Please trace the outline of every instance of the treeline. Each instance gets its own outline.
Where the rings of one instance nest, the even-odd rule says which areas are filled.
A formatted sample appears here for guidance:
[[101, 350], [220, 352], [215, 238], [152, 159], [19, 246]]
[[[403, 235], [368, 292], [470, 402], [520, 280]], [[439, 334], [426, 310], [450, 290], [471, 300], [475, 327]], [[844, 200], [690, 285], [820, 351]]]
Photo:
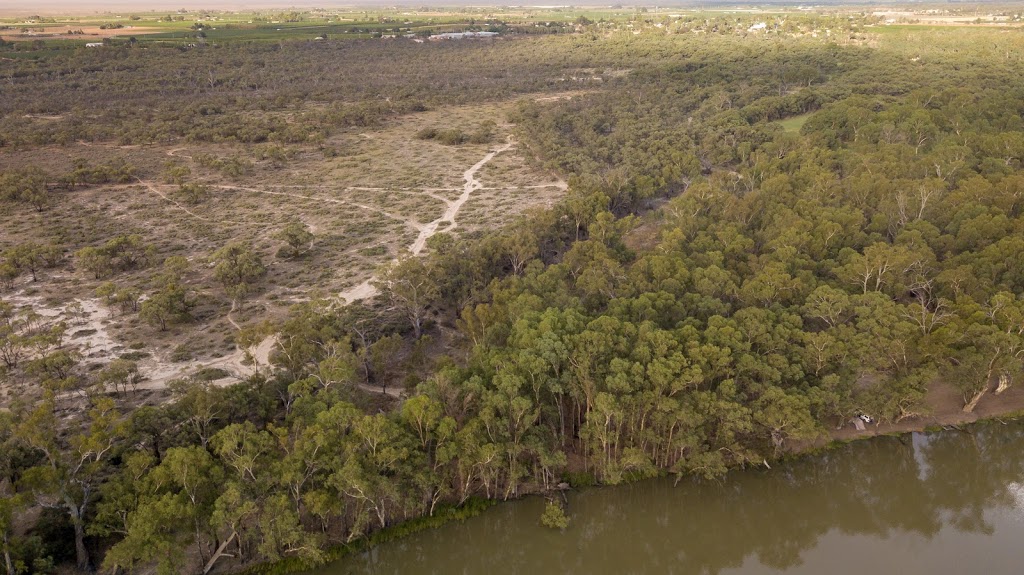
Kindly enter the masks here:
[[122, 160], [115, 161], [93, 166], [81, 158], [74, 161], [72, 170], [59, 176], [48, 172], [36, 166], [24, 168], [7, 168], [0, 166], [0, 200], [28, 204], [38, 211], [43, 211], [54, 201], [56, 192], [63, 190], [70, 190], [81, 186], [132, 182], [136, 176], [136, 169]]
[[[1024, 354], [1024, 220], [1021, 216], [1024, 186], [1019, 63], [977, 56], [989, 46], [968, 50], [974, 67], [949, 58], [912, 68], [890, 51], [779, 45], [776, 53], [734, 43], [731, 54], [722, 42], [633, 72], [618, 87], [542, 107], [524, 103], [518, 119], [523, 143], [543, 162], [573, 176], [565, 200], [498, 232], [459, 239], [436, 235], [425, 258], [404, 258], [381, 272], [377, 307], [339, 306], [325, 300], [302, 304], [278, 327], [273, 372], [226, 389], [191, 380], [175, 385], [176, 402], [121, 415], [116, 395], [90, 394], [88, 412], [72, 423], [59, 421], [58, 396], [0, 415], [0, 458], [7, 511], [0, 514], [5, 553], [23, 562], [57, 555], [58, 532], [78, 544], [58, 557], [113, 571], [157, 564], [163, 572], [191, 572], [289, 558], [312, 564], [369, 532], [477, 496], [504, 499], [568, 483], [612, 483], [665, 473], [717, 477], [732, 466], [760, 463], [863, 412], [885, 422], [925, 415], [931, 385], [951, 385], [961, 393], [965, 410], [1020, 379]], [[261, 266], [225, 247], [225, 291], [244, 293]], [[391, 412], [366, 412], [361, 386], [391, 387], [403, 384], [412, 395]], [[14, 538], [10, 522], [33, 500], [59, 507], [29, 538]], [[673, 52], [674, 40], [608, 40], [609, 59], [624, 45]], [[777, 115], [814, 111], [798, 134], [769, 121]], [[660, 196], [664, 205], [640, 217], [635, 214]], [[795, 81], [768, 64], [802, 70]], [[428, 353], [434, 341], [447, 353]]]

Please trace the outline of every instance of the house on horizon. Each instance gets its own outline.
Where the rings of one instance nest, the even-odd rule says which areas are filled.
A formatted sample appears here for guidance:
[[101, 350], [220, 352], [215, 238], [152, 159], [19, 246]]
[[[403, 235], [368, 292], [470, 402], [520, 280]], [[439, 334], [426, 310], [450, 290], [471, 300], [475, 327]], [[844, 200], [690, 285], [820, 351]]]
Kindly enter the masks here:
[[430, 35], [429, 40], [452, 40], [468, 38], [478, 38], [499, 36], [498, 32], [479, 31], [481, 32], [452, 32]]

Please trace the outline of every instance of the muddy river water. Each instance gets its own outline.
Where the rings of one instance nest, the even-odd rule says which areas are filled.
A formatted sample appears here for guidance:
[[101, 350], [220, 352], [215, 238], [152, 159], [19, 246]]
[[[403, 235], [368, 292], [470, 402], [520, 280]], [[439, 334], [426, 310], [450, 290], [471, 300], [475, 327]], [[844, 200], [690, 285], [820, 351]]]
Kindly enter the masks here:
[[470, 520], [415, 534], [323, 568], [316, 575], [369, 574], [628, 574], [929, 574], [1024, 574], [1024, 424], [992, 422], [954, 431], [873, 438], [772, 467], [735, 471], [719, 482], [658, 480], [568, 493], [570, 527], [561, 533], [538, 525], [544, 502], [540, 497], [501, 504]]

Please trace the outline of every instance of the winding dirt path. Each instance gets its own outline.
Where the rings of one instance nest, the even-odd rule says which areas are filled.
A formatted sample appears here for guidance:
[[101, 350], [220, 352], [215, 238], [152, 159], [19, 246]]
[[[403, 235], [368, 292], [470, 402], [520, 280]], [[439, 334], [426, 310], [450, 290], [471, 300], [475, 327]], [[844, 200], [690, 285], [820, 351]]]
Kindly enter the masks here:
[[231, 307], [226, 317], [227, 320], [236, 330], [240, 332], [241, 328], [237, 322], [232, 318], [232, 314], [237, 310], [237, 304], [236, 300], [232, 299]]
[[[427, 224], [412, 226], [419, 229], [419, 235], [409, 247], [409, 251], [414, 255], [419, 255], [425, 247], [428, 240], [439, 232], [439, 227], [444, 223], [450, 224], [443, 231], [449, 231], [455, 229], [457, 225], [456, 217], [461, 208], [470, 198], [472, 193], [483, 188], [482, 183], [474, 177], [478, 171], [498, 154], [507, 151], [515, 144], [510, 138], [507, 143], [485, 155], [482, 159], [463, 173], [465, 183], [462, 189], [462, 194], [455, 200], [450, 200], [431, 194], [431, 196], [446, 203], [448, 207], [442, 216]], [[340, 293], [339, 297], [348, 303], [373, 297], [378, 294], [378, 290], [373, 284], [375, 276]]]
[[[284, 197], [313, 202], [324, 202], [348, 206], [376, 213], [404, 224], [420, 232], [408, 249], [414, 255], [419, 255], [425, 247], [428, 240], [441, 231], [450, 231], [458, 227], [457, 219], [459, 212], [475, 191], [486, 189], [476, 177], [477, 172], [496, 156], [512, 148], [515, 142], [510, 138], [506, 143], [490, 151], [479, 161], [463, 172], [464, 183], [460, 196], [452, 201], [430, 191], [453, 191], [460, 188], [423, 190], [430, 197], [446, 204], [446, 211], [438, 218], [425, 224], [368, 205], [341, 199], [311, 196], [288, 192], [264, 190], [240, 186], [221, 185], [211, 186], [218, 189], [233, 190]], [[200, 368], [220, 368], [231, 373], [234, 378], [243, 379], [254, 373], [261, 365], [270, 366], [269, 357], [277, 343], [276, 336], [268, 336], [251, 352], [256, 365], [245, 365], [245, 351], [240, 349], [226, 356], [210, 360], [177, 364], [160, 362], [146, 380], [139, 385], [140, 389], [163, 389], [171, 381], [185, 376]], [[245, 225], [240, 222], [213, 219], [193, 212], [161, 191], [151, 182], [136, 178], [148, 190], [187, 214], [201, 221]], [[379, 292], [373, 284], [376, 277], [371, 278], [340, 293], [339, 297], [348, 303], [373, 297]], [[400, 399], [404, 392], [396, 387], [383, 390], [378, 386], [359, 383], [358, 388], [370, 393], [382, 393]], [[237, 307], [234, 302], [225, 319], [237, 330], [242, 329], [232, 316]], [[186, 148], [178, 148], [167, 151], [168, 156], [192, 159], [191, 155], [177, 154]], [[349, 187], [345, 190], [374, 191], [397, 191], [383, 188]], [[528, 187], [558, 187], [564, 189], [564, 181]], [[229, 377], [215, 383], [230, 383]]]
[[448, 207], [441, 217], [427, 224], [420, 230], [420, 234], [409, 248], [412, 255], [418, 255], [424, 248], [428, 239], [437, 233], [439, 225], [445, 222], [449, 224], [445, 231], [452, 231], [457, 227], [456, 217], [460, 209], [469, 199], [473, 191], [483, 188], [482, 183], [475, 178], [475, 174], [498, 154], [508, 150], [513, 146], [513, 142], [510, 138], [506, 144], [490, 152], [482, 159], [463, 173], [465, 181], [462, 194], [454, 201], [448, 203]]

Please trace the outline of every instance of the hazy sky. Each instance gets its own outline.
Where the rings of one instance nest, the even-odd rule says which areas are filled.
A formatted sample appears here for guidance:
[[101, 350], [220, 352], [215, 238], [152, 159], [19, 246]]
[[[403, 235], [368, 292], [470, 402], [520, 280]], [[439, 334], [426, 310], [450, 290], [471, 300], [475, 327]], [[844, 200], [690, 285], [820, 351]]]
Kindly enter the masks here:
[[[492, 5], [556, 5], [565, 4], [602, 6], [616, 4], [633, 5], [637, 4], [654, 5], [692, 5], [700, 0], [587, 0], [435, 0], [431, 1], [417, 0], [0, 0], [0, 14], [18, 14], [22, 15], [41, 13], [85, 14], [108, 11], [143, 12], [151, 10], [164, 11], [180, 9], [218, 9], [235, 10], [301, 7], [391, 6], [402, 5], [409, 6]], [[733, 4], [749, 3], [754, 0], [731, 0]]]
[[[85, 15], [96, 12], [143, 12], [153, 10], [161, 12], [180, 9], [216, 9], [233, 10], [287, 8], [374, 6], [496, 6], [507, 5], [548, 6], [552, 5], [609, 6], [613, 4], [658, 6], [701, 6], [755, 4], [800, 4], [796, 0], [591, 0], [263, 0], [0, 0], [0, 15], [51, 14], [55, 13]], [[813, 4], [868, 4], [871, 0], [816, 0]], [[881, 4], [902, 4], [913, 0], [883, 0]], [[978, 3], [991, 3], [982, 0]]]
[[[342, 6], [351, 5], [355, 3], [326, 0], [307, 0], [303, 1], [287, 0], [0, 0], [0, 13], [19, 13], [56, 12], [86, 14], [95, 11], [123, 11], [142, 12], [151, 10], [202, 9], [247, 9], [298, 6]], [[368, 5], [375, 4], [374, 0], [362, 2]]]
[[[382, 6], [406, 5], [411, 6], [477, 5], [542, 4], [560, 4], [560, 1], [540, 0], [529, 2], [522, 1], [454, 0], [430, 1], [408, 0], [194, 0], [0, 0], [0, 14], [61, 13], [87, 14], [96, 11], [109, 11], [142, 12], [152, 10], [163, 11], [180, 9], [224, 9], [231, 10], [304, 7]], [[600, 0], [589, 2], [576, 2], [581, 5], [603, 5]], [[606, 4], [620, 3], [617, 0]]]

